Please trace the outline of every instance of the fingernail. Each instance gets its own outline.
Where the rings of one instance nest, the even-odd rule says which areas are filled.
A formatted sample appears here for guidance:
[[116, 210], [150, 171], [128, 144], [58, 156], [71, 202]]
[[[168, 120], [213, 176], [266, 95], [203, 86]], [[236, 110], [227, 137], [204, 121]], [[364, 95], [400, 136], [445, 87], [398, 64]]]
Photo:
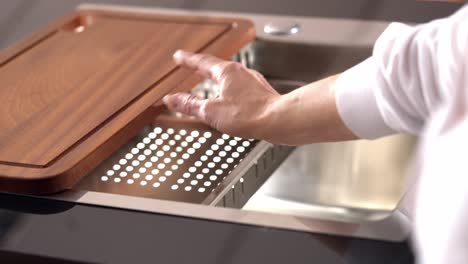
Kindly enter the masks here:
[[186, 52], [182, 50], [177, 50], [173, 55], [173, 57], [176, 62], [180, 62], [182, 59], [186, 54]]

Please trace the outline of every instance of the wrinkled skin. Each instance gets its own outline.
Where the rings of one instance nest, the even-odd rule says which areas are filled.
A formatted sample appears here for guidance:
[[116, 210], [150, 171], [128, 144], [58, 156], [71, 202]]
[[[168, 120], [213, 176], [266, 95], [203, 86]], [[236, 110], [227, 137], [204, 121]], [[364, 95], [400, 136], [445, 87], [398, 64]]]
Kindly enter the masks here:
[[336, 77], [332, 77], [305, 86], [285, 95], [278, 94], [260, 73], [249, 69], [236, 62], [226, 61], [206, 54], [195, 54], [183, 51], [179, 51], [174, 54], [174, 58], [177, 63], [183, 66], [194, 70], [198, 73], [218, 83], [221, 87], [220, 92], [216, 97], [208, 99], [202, 99], [187, 93], [179, 93], [165, 96], [163, 100], [170, 110], [197, 117], [202, 121], [222, 132], [241, 137], [263, 139], [275, 143], [295, 145], [323, 141], [332, 141], [352, 139], [357, 138], [345, 126], [337, 113], [333, 90], [333, 84]]

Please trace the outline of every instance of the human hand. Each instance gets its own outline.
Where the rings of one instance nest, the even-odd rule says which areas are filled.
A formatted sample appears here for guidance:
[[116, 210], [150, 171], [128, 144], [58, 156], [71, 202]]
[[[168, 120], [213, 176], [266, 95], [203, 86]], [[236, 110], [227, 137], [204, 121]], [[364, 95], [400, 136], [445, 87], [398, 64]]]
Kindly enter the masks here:
[[273, 89], [261, 74], [255, 71], [251, 70], [236, 62], [222, 60], [211, 55], [199, 54], [195, 54], [183, 51], [178, 51], [174, 54], [174, 58], [177, 63], [183, 66], [194, 70], [205, 77], [214, 80], [220, 87], [220, 91], [218, 95], [212, 98], [206, 99], [202, 99], [188, 93], [178, 93], [165, 96], [163, 100], [170, 110], [196, 117], [219, 131], [235, 136], [247, 138], [265, 138], [265, 131], [268, 127], [270, 109], [279, 98], [280, 96], [277, 91]]
[[209, 55], [195, 54], [178, 50], [174, 55], [176, 62], [185, 67], [195, 70], [207, 78], [214, 80], [221, 87], [220, 92], [216, 97], [208, 99], [202, 99], [187, 93], [179, 93], [165, 96], [163, 100], [170, 110], [197, 117], [202, 121], [222, 132], [235, 136], [266, 140], [272, 143], [294, 145], [307, 144], [316, 142], [348, 140], [357, 138], [344, 124], [337, 111], [334, 92], [334, 86], [337, 76], [332, 76], [304, 86], [284, 95], [278, 94], [258, 72], [249, 69], [238, 63], [219, 59]]

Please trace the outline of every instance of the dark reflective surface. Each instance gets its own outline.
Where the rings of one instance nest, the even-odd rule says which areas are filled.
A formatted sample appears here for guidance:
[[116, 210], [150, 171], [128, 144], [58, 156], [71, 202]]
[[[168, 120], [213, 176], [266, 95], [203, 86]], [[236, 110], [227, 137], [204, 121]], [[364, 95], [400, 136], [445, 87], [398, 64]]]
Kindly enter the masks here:
[[377, 263], [381, 264], [392, 263], [414, 263], [412, 254], [407, 243], [392, 243], [314, 234], [251, 226], [203, 220], [92, 206], [76, 205], [70, 203], [8, 194], [0, 194], [0, 259], [10, 258], [18, 253], [73, 261], [107, 263], [219, 263], [332, 263]]
[[0, 251], [0, 259], [2, 263], [23, 263], [46, 264], [74, 264], [83, 263], [81, 262], [72, 261], [60, 259], [55, 258], [45, 257], [33, 255], [17, 253], [12, 252]]

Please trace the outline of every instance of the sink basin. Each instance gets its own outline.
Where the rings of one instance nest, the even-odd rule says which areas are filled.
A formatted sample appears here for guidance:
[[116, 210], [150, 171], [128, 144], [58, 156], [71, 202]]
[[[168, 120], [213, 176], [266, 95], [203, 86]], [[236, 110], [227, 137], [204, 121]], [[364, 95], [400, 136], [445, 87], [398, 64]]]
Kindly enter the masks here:
[[291, 80], [307, 82], [311, 82], [343, 71], [370, 56], [373, 47], [359, 46], [350, 46], [315, 44], [310, 44], [287, 42], [278, 42], [258, 39], [244, 49], [242, 55], [246, 57], [245, 60], [248, 66], [260, 72], [270, 79]]
[[397, 207], [405, 192], [405, 169], [416, 141], [415, 137], [399, 135], [372, 141], [363, 140], [350, 142], [316, 144], [298, 147], [255, 194], [244, 207], [244, 209], [309, 216], [331, 219], [339, 221], [380, 220], [390, 215]]

